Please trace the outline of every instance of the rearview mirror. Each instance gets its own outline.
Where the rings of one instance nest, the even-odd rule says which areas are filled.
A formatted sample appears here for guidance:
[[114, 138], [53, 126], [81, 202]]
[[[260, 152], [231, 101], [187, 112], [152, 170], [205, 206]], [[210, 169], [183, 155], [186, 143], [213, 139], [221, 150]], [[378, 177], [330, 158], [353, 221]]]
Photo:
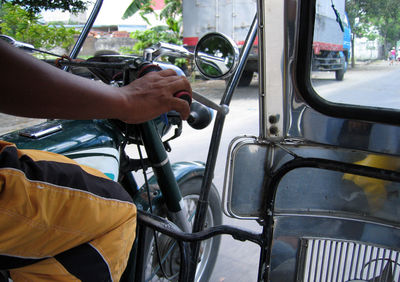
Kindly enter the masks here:
[[236, 44], [231, 40], [222, 34], [218, 33], [208, 33], [199, 40], [195, 50], [195, 62], [197, 67], [201, 74], [210, 79], [221, 79], [226, 77], [233, 73], [237, 65], [239, 57], [239, 50]]

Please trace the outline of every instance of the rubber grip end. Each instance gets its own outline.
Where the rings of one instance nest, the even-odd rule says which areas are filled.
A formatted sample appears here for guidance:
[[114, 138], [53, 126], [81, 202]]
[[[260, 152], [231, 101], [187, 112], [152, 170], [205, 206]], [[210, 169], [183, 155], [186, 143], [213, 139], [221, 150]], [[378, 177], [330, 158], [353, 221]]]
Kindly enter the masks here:
[[180, 91], [176, 93], [175, 92], [174, 97], [176, 97], [182, 99], [188, 102], [189, 104], [189, 106], [192, 102], [192, 98], [190, 94], [188, 93], [190, 92], [184, 91]]

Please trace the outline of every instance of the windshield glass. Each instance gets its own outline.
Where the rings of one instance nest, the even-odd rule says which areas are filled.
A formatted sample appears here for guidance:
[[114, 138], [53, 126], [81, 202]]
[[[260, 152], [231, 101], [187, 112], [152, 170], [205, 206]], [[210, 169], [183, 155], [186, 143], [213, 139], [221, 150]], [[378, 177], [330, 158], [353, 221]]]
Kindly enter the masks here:
[[398, 1], [390, 0], [386, 1], [374, 0], [363, 1], [347, 0], [317, 0], [312, 50], [311, 75], [311, 81], [315, 90], [322, 98], [332, 102], [346, 104], [395, 109], [400, 109], [400, 6]]

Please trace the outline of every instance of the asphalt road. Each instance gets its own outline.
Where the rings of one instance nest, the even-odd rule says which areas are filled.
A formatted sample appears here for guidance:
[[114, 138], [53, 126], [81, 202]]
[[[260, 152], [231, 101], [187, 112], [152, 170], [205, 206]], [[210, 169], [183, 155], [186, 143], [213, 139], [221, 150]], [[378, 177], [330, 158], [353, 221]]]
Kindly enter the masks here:
[[343, 81], [336, 81], [333, 73], [325, 72], [313, 73], [313, 84], [319, 94], [324, 98], [333, 102], [376, 107], [400, 109], [400, 63], [395, 62], [392, 66], [386, 61], [377, 61], [366, 64], [359, 64], [353, 69], [346, 72]]

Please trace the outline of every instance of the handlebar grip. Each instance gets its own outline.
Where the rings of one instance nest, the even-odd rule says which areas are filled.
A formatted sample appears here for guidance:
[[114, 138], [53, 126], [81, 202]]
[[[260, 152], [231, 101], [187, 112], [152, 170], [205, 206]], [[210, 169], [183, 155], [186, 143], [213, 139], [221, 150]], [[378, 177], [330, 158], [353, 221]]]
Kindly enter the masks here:
[[[142, 77], [148, 73], [155, 71], [160, 71], [163, 69], [159, 66], [154, 64], [148, 63], [143, 63], [138, 72], [138, 76], [139, 78]], [[188, 102], [188, 103], [190, 106], [192, 102], [192, 98], [189, 92], [185, 91], [181, 90], [183, 91], [179, 91], [173, 95], [176, 97], [184, 100]]]
[[184, 91], [180, 91], [174, 94], [174, 96], [178, 98], [182, 99], [188, 102], [188, 103], [190, 106], [192, 102], [192, 98], [190, 94], [188, 93], [190, 92]]
[[141, 67], [138, 73], [138, 76], [139, 78], [142, 77], [148, 73], [155, 71], [160, 71], [163, 69], [157, 65], [148, 63], [149, 64], [145, 64], [142, 66]]

